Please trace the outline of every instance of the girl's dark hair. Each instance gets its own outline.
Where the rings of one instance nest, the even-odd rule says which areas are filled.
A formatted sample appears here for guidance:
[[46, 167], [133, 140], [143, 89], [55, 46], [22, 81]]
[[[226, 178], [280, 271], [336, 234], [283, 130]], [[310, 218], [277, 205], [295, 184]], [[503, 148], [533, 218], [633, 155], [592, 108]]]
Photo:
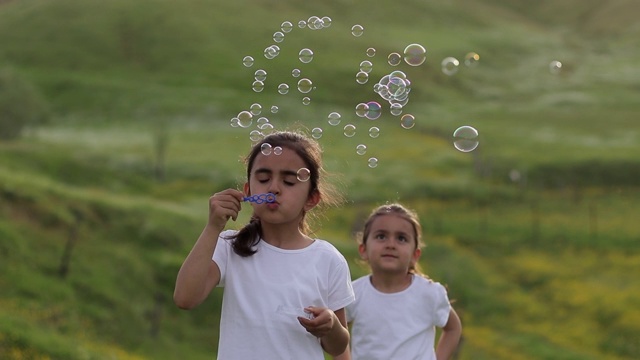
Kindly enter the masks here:
[[[342, 199], [335, 189], [320, 180], [326, 174], [322, 162], [322, 149], [317, 142], [300, 133], [291, 131], [279, 131], [266, 136], [259, 142], [254, 145], [245, 160], [247, 181], [250, 180], [251, 172], [256, 158], [261, 152], [264, 143], [271, 145], [271, 150], [277, 147], [286, 148], [292, 150], [301, 158], [310, 172], [310, 182], [309, 197], [316, 191], [320, 196], [320, 205], [330, 206], [339, 204]], [[232, 247], [235, 253], [243, 257], [247, 257], [256, 253], [255, 247], [258, 243], [262, 235], [260, 219], [253, 214], [248, 224], [243, 227], [232, 237]], [[301, 231], [306, 234], [309, 230], [305, 213], [299, 226]]]
[[[414, 210], [409, 209], [398, 203], [388, 204], [382, 205], [374, 209], [364, 223], [363, 231], [358, 233], [356, 236], [359, 244], [366, 245], [366, 242], [371, 230], [372, 225], [375, 219], [383, 215], [388, 215], [390, 214], [398, 216], [408, 221], [413, 227], [415, 243], [416, 249], [425, 247], [422, 241], [422, 228], [417, 214]], [[426, 277], [420, 269], [420, 265], [417, 263], [409, 269], [409, 273], [420, 275]]]

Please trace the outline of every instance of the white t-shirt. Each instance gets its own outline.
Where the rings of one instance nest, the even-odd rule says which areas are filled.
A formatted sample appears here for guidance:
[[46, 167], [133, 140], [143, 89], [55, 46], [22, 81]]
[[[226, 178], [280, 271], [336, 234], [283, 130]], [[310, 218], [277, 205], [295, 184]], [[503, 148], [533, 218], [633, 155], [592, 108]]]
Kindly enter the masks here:
[[257, 245], [257, 252], [249, 257], [242, 257], [234, 253], [231, 247], [231, 240], [225, 239], [235, 231], [225, 231], [220, 236], [213, 258], [221, 272], [220, 286], [224, 286], [218, 355], [218, 360], [287, 360], [324, 360], [323, 350], [317, 338], [306, 331], [297, 320], [297, 316], [309, 316], [302, 311], [307, 306], [326, 307], [335, 311], [343, 308], [355, 300], [348, 265], [343, 255], [332, 245], [326, 241], [317, 239], [306, 248], [295, 250], [286, 250], [275, 247], [261, 240]]
[[374, 288], [368, 275], [354, 281], [353, 286], [356, 296], [356, 301], [347, 306], [347, 320], [352, 324], [351, 335], [351, 352], [353, 360], [435, 360], [435, 327], [442, 327], [447, 323], [450, 310], [450, 305], [446, 290], [442, 285], [420, 276], [413, 275], [411, 285], [401, 292], [393, 293], [382, 293]]

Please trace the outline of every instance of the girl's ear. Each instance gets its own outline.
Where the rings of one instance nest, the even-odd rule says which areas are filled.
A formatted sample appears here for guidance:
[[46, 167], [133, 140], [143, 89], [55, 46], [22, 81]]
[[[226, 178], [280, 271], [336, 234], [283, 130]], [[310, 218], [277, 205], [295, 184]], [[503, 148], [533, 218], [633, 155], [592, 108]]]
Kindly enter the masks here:
[[248, 181], [247, 183], [246, 181], [243, 187], [243, 191], [245, 196], [249, 196], [251, 195], [250, 193], [250, 189]]
[[418, 261], [421, 255], [421, 250], [420, 248], [416, 248], [412, 256], [412, 264], [415, 265]]
[[358, 251], [362, 260], [368, 261], [368, 257], [366, 251], [366, 245], [364, 244], [359, 244], [358, 249]]
[[304, 211], [306, 212], [310, 210], [314, 207], [320, 202], [321, 198], [321, 196], [318, 190], [314, 190], [308, 197], [306, 204], [305, 202]]

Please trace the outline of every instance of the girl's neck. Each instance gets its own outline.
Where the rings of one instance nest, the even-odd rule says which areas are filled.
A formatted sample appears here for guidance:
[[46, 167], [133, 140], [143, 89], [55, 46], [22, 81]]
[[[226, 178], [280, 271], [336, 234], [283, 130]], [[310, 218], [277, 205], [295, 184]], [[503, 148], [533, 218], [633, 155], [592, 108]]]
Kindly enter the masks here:
[[310, 238], [302, 233], [296, 225], [294, 229], [290, 226], [266, 226], [262, 225], [262, 240], [273, 246], [287, 250], [292, 250], [301, 249], [306, 247], [313, 243], [313, 239]]
[[370, 279], [372, 286], [377, 290], [383, 293], [395, 293], [400, 292], [406, 289], [410, 286], [412, 282], [413, 274], [408, 273], [402, 274], [375, 273], [371, 273]]

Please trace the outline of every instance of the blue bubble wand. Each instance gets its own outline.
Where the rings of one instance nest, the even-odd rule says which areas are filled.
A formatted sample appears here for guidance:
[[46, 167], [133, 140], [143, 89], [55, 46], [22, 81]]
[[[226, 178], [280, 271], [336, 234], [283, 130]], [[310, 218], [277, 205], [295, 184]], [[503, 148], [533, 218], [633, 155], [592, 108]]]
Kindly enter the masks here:
[[243, 201], [245, 201], [252, 202], [257, 204], [270, 203], [274, 203], [276, 200], [276, 195], [272, 193], [266, 193], [262, 194], [257, 194], [250, 196], [247, 197], [243, 197]]

